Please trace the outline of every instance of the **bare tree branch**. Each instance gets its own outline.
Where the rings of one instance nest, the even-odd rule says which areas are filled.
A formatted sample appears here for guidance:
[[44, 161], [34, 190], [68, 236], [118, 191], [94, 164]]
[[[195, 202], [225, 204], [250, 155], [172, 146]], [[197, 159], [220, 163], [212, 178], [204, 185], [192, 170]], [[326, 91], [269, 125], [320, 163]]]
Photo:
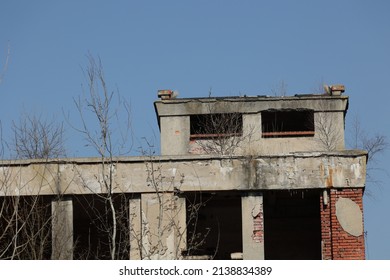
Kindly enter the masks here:
[[[121, 98], [118, 91], [110, 91], [107, 85], [102, 63], [100, 57], [96, 58], [89, 54], [87, 55], [88, 63], [84, 73], [87, 81], [88, 88], [84, 92], [84, 96], [74, 100], [75, 105], [80, 117], [81, 123], [81, 127], [71, 126], [83, 135], [88, 146], [92, 147], [101, 159], [101, 167], [98, 181], [101, 186], [102, 193], [96, 193], [96, 198], [102, 201], [104, 210], [103, 212], [95, 210], [91, 203], [88, 211], [92, 212], [97, 225], [100, 232], [108, 237], [108, 245], [111, 259], [115, 259], [123, 255], [121, 251], [125, 246], [120, 246], [121, 224], [124, 208], [115, 202], [117, 196], [114, 192], [113, 178], [115, 169], [115, 164], [114, 155], [121, 155], [130, 151], [132, 147], [132, 142], [128, 136], [131, 132], [131, 112], [129, 103]], [[100, 252], [96, 252], [98, 258]], [[88, 183], [84, 186], [89, 188]], [[81, 179], [84, 174], [80, 174]], [[117, 104], [113, 104], [116, 100]], [[124, 122], [124, 126], [120, 125]]]
[[13, 145], [13, 149], [16, 154], [16, 157], [20, 159], [40, 159], [57, 158], [65, 156], [64, 137], [64, 129], [62, 123], [58, 124], [44, 120], [40, 117], [26, 115], [20, 119], [19, 123], [13, 122], [12, 130], [14, 134]]
[[[367, 151], [367, 170], [366, 174], [368, 183], [381, 187], [382, 182], [376, 176], [378, 171], [383, 173], [389, 176], [386, 169], [379, 167], [378, 164], [379, 156], [383, 154], [389, 147], [389, 143], [385, 135], [378, 133], [374, 135], [370, 135], [362, 126], [358, 116], [355, 116], [352, 123], [351, 128], [349, 132], [349, 139], [348, 143], [351, 148], [355, 149], [359, 149]], [[372, 191], [368, 188], [368, 195], [372, 196]]]

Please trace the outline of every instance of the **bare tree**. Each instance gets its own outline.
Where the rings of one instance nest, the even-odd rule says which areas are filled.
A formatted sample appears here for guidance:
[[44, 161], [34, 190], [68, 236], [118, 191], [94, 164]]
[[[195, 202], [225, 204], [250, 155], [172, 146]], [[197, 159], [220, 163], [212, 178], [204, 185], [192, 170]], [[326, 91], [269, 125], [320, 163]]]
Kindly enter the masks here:
[[[23, 167], [18, 167], [17, 162], [8, 161], [2, 163], [0, 178], [0, 192], [2, 196], [0, 200], [0, 259], [48, 259], [51, 257], [52, 235], [51, 224], [52, 222], [51, 199], [40, 195], [41, 189], [44, 183], [43, 177], [52, 175], [48, 165], [44, 164], [42, 169], [38, 168], [35, 172], [30, 172], [31, 178], [24, 183], [17, 179]], [[14, 150], [18, 159], [42, 159], [46, 160], [51, 157], [57, 157], [64, 154], [63, 137], [63, 131], [62, 124], [58, 126], [35, 117], [24, 117], [19, 124], [13, 123], [14, 138], [12, 142], [9, 146]], [[1, 156], [4, 151], [4, 146], [7, 146], [1, 137]], [[30, 182], [34, 182], [34, 188], [29, 187]]]
[[[120, 242], [118, 238], [120, 233], [121, 218], [126, 210], [121, 203], [116, 203], [117, 195], [114, 190], [114, 180], [115, 161], [114, 156], [126, 154], [131, 150], [132, 142], [129, 136], [131, 132], [131, 115], [129, 103], [121, 97], [117, 91], [110, 91], [107, 85], [103, 69], [102, 63], [100, 58], [95, 59], [90, 53], [87, 57], [88, 63], [85, 73], [88, 86], [82, 97], [73, 100], [79, 113], [81, 123], [81, 127], [73, 127], [84, 136], [88, 146], [93, 148], [101, 160], [99, 177], [98, 181], [101, 186], [101, 192], [95, 194], [95, 198], [101, 201], [103, 205], [103, 210], [99, 211], [94, 207], [93, 202], [90, 201], [87, 206], [90, 214], [98, 227], [99, 232], [107, 236], [107, 245], [109, 249], [109, 259], [116, 259], [121, 255], [120, 251], [124, 246], [119, 246]], [[84, 186], [89, 188], [88, 183]], [[88, 121], [92, 118], [94, 122]], [[125, 124], [121, 128], [120, 124]]]
[[[52, 218], [50, 208], [50, 201], [40, 194], [43, 181], [36, 179], [47, 175], [46, 166], [40, 171], [29, 173], [30, 179], [23, 183], [19, 178], [22, 167], [9, 163], [8, 164], [3, 161], [0, 176], [0, 259], [29, 259], [33, 260], [44, 259], [49, 259], [51, 254], [51, 222]], [[30, 188], [29, 184], [32, 180], [36, 183], [41, 181], [41, 185], [34, 185], [34, 190], [30, 193]]]
[[[203, 201], [201, 193], [194, 198], [187, 196], [186, 193], [181, 191], [181, 187], [185, 182], [185, 174], [178, 172], [174, 175], [168, 175], [156, 158], [152, 146], [147, 141], [147, 149], [140, 148], [142, 155], [146, 157], [145, 166], [147, 174], [147, 186], [153, 191], [149, 194], [149, 198], [154, 201], [154, 216], [147, 219], [141, 218], [141, 231], [132, 231], [130, 236], [139, 251], [138, 255], [143, 259], [187, 259], [192, 257], [193, 252], [195, 252], [204, 244], [210, 230], [201, 231], [197, 229], [198, 217], [200, 208], [205, 205], [208, 201]], [[175, 236], [175, 246], [173, 250], [169, 248], [167, 241], [171, 235]], [[131, 220], [131, 225], [135, 222]]]
[[271, 90], [271, 94], [274, 96], [279, 96], [283, 97], [287, 95], [287, 85], [284, 80], [281, 80], [278, 84], [278, 85], [273, 87]]
[[369, 162], [376, 161], [378, 156], [386, 150], [388, 149], [389, 145], [388, 141], [385, 135], [381, 134], [377, 132], [375, 135], [371, 135], [366, 131], [362, 127], [359, 118], [355, 115], [351, 128], [351, 135], [350, 146], [355, 149], [361, 149], [366, 150], [368, 154], [368, 158]]
[[18, 159], [40, 159], [57, 158], [65, 156], [64, 137], [64, 130], [62, 122], [58, 124], [53, 121], [51, 122], [45, 120], [40, 117], [34, 116], [24, 115], [18, 123], [13, 122], [12, 128], [14, 136], [12, 147]]
[[35, 195], [31, 196], [13, 196], [3, 197], [1, 205], [0, 216], [2, 227], [2, 231], [0, 234], [1, 245], [0, 250], [0, 259], [23, 259], [32, 260], [49, 259], [51, 252], [51, 223], [50, 204], [43, 201], [43, 198]]
[[370, 182], [378, 185], [379, 183], [374, 173], [376, 171], [385, 171], [378, 167], [379, 156], [385, 152], [389, 148], [389, 144], [386, 136], [377, 132], [373, 135], [370, 135], [366, 130], [362, 128], [361, 122], [357, 116], [355, 116], [351, 128], [350, 133], [350, 137], [349, 146], [354, 149], [359, 149], [367, 151], [367, 178]]

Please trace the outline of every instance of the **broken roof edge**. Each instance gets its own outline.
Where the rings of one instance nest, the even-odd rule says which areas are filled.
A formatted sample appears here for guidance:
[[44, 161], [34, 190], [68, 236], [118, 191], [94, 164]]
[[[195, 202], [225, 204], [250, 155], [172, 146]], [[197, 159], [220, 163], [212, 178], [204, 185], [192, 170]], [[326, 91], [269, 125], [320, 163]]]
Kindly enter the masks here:
[[160, 127], [160, 117], [185, 116], [200, 114], [218, 113], [237, 113], [250, 114], [257, 113], [271, 109], [288, 109], [292, 110], [297, 109], [307, 109], [319, 112], [329, 111], [330, 112], [345, 112], [348, 110], [349, 96], [343, 95], [334, 96], [326, 95], [299, 95], [301, 96], [271, 97], [241, 97], [237, 96], [227, 97], [176, 98], [175, 99], [159, 100], [154, 102], [154, 107], [159, 127]]
[[324, 99], [349, 99], [349, 96], [345, 95], [339, 95], [317, 94], [296, 94], [292, 96], [271, 96], [267, 95], [247, 96], [248, 95], [240, 96], [229, 96], [207, 97], [195, 97], [166, 99], [158, 100], [154, 101], [154, 103], [185, 103], [197, 101], [198, 102], [212, 102], [221, 101], [244, 102], [251, 102], [255, 100], [258, 101], [266, 101], [289, 100]]

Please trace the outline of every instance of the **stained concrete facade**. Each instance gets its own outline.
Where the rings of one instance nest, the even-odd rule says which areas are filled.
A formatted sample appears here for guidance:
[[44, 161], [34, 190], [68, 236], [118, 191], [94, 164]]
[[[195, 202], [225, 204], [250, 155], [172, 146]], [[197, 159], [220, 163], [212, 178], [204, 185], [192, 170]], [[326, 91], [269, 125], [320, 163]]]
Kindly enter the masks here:
[[[161, 132], [161, 156], [114, 158], [103, 165], [100, 158], [81, 158], [43, 161], [35, 160], [1, 162], [0, 197], [29, 196], [45, 196], [51, 200], [51, 259], [110, 258], [105, 255], [92, 255], [96, 248], [103, 248], [106, 240], [87, 223], [97, 225], [99, 215], [106, 217], [105, 204], [92, 203], [93, 199], [107, 196], [107, 177], [112, 183], [113, 208], [117, 209], [117, 245], [121, 254], [120, 258], [141, 259], [311, 259], [364, 258], [363, 221], [361, 199], [366, 181], [366, 151], [344, 150], [344, 119], [348, 106], [348, 97], [341, 95], [308, 95], [289, 97], [240, 97], [187, 99], [171, 99], [169, 95], [164, 99], [156, 101], [155, 107]], [[239, 116], [236, 130], [205, 131], [199, 122], [204, 114], [226, 117]], [[343, 249], [341, 240], [337, 245], [332, 241], [345, 234], [351, 237], [348, 246], [350, 254], [339, 254]], [[204, 148], [227, 142], [228, 152], [210, 152]], [[296, 116], [304, 125], [291, 123], [289, 118]], [[268, 127], [264, 127], [264, 119], [273, 124]], [[104, 250], [112, 252], [112, 243]]]

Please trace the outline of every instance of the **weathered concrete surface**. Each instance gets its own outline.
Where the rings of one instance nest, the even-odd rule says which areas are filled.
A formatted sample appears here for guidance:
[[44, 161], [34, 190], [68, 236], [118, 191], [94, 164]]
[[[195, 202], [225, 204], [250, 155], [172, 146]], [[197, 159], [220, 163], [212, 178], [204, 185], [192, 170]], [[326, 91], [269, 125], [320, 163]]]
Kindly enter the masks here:
[[263, 215], [263, 197], [261, 193], [249, 193], [242, 197], [242, 223], [243, 245], [243, 259], [248, 260], [260, 260], [264, 259], [264, 238]]
[[[157, 191], [207, 191], [240, 190], [295, 189], [326, 188], [364, 188], [366, 176], [366, 153], [362, 151], [344, 151], [340, 152], [324, 152], [292, 153], [284, 155], [248, 157], [187, 156], [133, 157], [116, 159], [112, 167], [113, 181], [113, 191], [119, 193], [153, 193]], [[0, 174], [0, 196], [21, 195], [90, 194], [106, 192], [103, 178], [107, 178], [109, 165], [103, 171], [101, 162], [97, 159], [83, 159], [46, 162], [33, 161], [5, 162], [0, 167], [8, 171]], [[157, 188], [152, 181], [159, 180]]]
[[310, 96], [303, 96], [299, 97], [295, 96], [277, 97], [232, 97], [210, 98], [195, 98], [185, 99], [185, 98], [166, 100], [159, 100], [154, 103], [157, 115], [158, 116], [180, 116], [197, 114], [222, 113], [236, 112], [249, 113], [256, 113], [271, 109], [296, 109], [303, 108], [318, 111], [345, 111], [348, 104], [348, 96], [334, 96], [312, 95]]
[[326, 154], [312, 152], [314, 153], [295, 153], [291, 156], [262, 158], [255, 160], [256, 180], [252, 185], [256, 188], [263, 189], [290, 189], [313, 188], [339, 188], [358, 187], [363, 188], [365, 184], [366, 159], [364, 155], [356, 157], [349, 152], [331, 153]]
[[348, 198], [344, 198], [340, 197], [336, 203], [336, 216], [340, 224], [345, 231], [352, 235], [357, 237], [363, 235], [363, 215], [358, 204]]
[[58, 174], [58, 163], [50, 164], [44, 161], [30, 160], [32, 161], [19, 160], [21, 161], [3, 161], [0, 165], [0, 196], [34, 195], [45, 194], [54, 194], [58, 192], [59, 185]]
[[129, 223], [130, 231], [130, 259], [138, 260], [143, 259], [180, 259], [182, 251], [186, 250], [186, 211], [185, 198], [175, 196], [171, 193], [158, 194], [148, 193], [135, 198], [130, 199], [130, 219]]
[[[161, 141], [161, 155], [169, 155], [188, 154], [188, 144], [190, 137], [190, 120], [189, 116], [182, 116], [180, 117], [172, 117], [166, 118], [164, 117], [160, 118], [160, 125], [161, 133], [160, 135], [161, 139], [169, 139], [169, 141]], [[182, 140], [185, 139], [185, 141]]]
[[74, 247], [73, 240], [73, 204], [72, 199], [68, 198], [64, 198], [61, 200], [53, 200], [52, 205], [52, 259], [65, 260], [69, 260], [73, 259], [73, 251]]

